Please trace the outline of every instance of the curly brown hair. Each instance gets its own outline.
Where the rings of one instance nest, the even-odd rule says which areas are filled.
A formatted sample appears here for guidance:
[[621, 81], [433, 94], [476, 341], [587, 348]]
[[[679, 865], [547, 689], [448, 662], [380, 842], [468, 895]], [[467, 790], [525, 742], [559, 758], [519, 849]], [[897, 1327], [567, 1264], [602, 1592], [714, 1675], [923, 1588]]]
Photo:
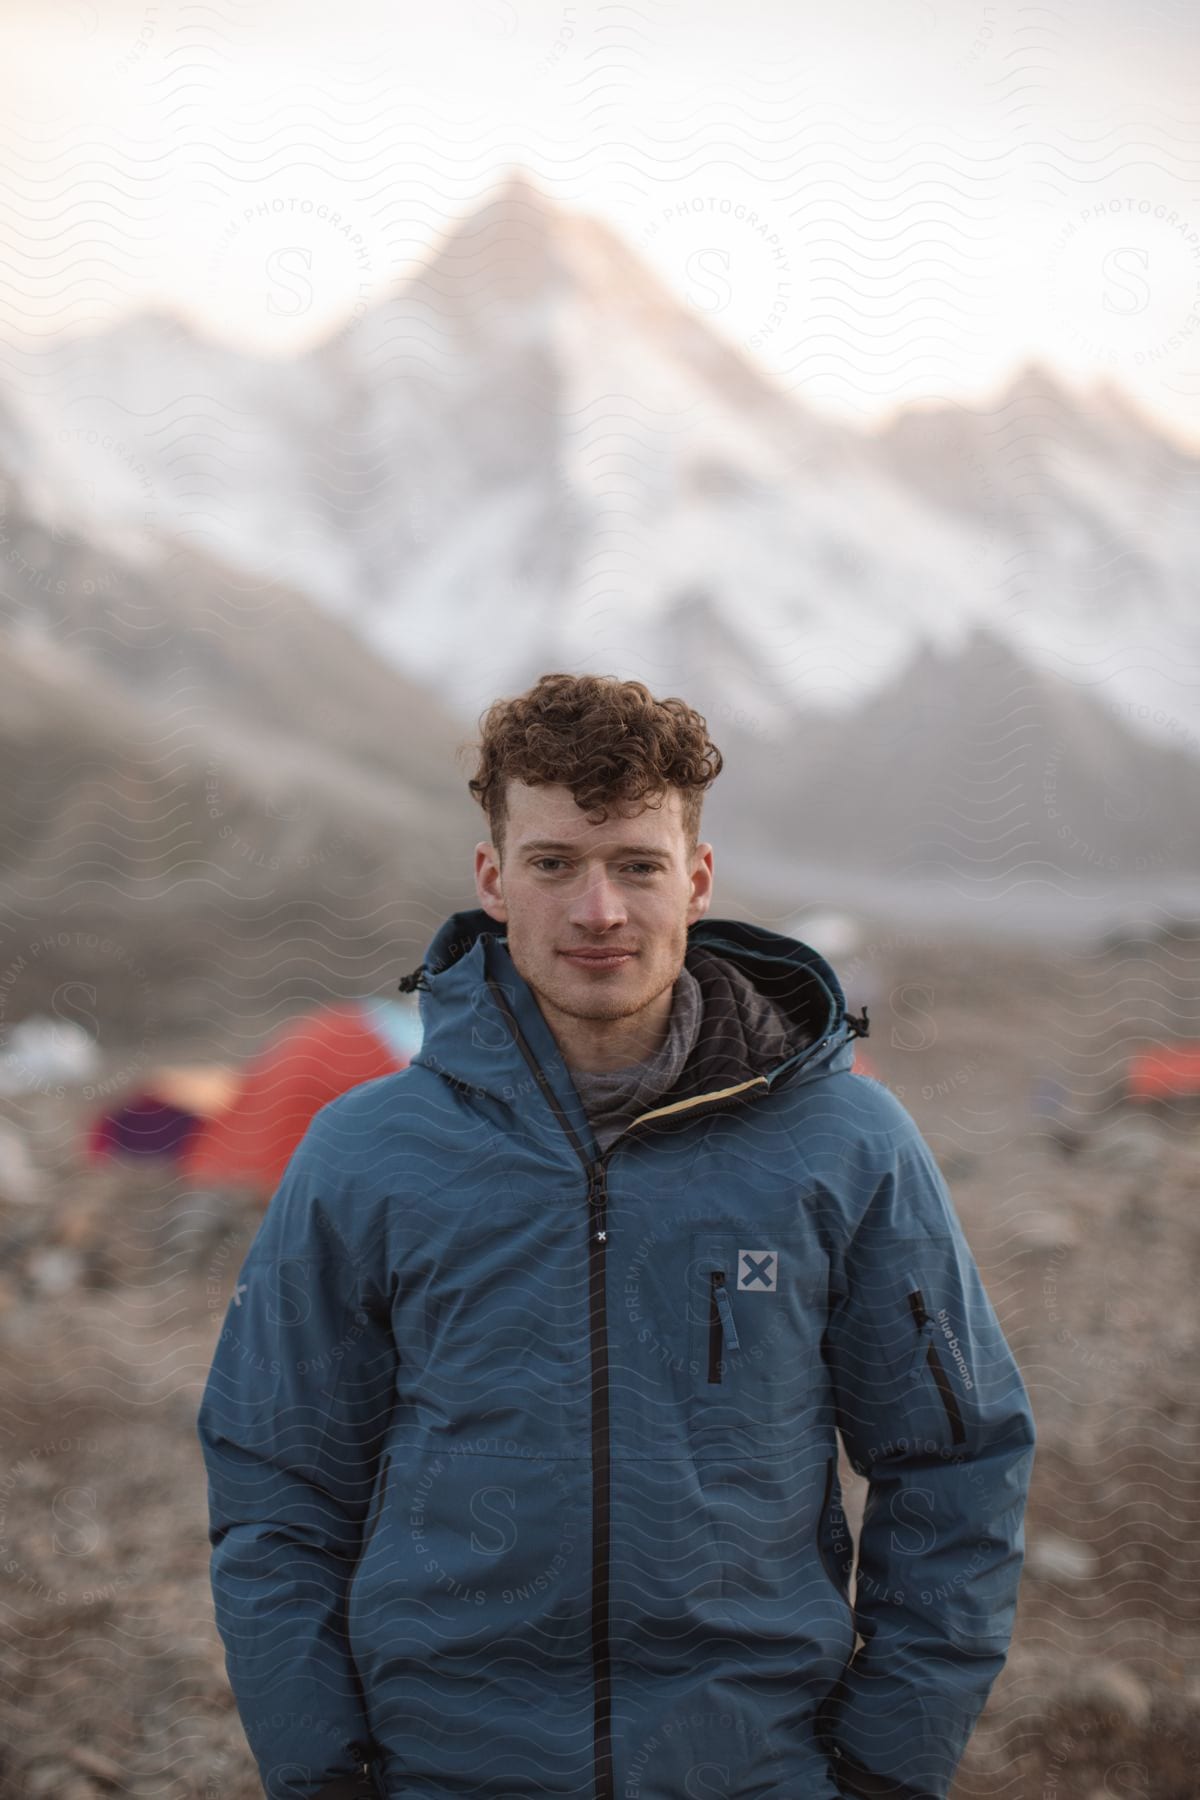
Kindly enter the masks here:
[[671, 786], [682, 791], [681, 813], [689, 858], [697, 847], [704, 793], [724, 767], [721, 753], [708, 737], [706, 719], [679, 698], [656, 699], [640, 681], [557, 672], [543, 675], [524, 695], [494, 702], [481, 718], [478, 770], [467, 786], [488, 817], [491, 841], [503, 861], [507, 783], [514, 778], [530, 785], [561, 783], [569, 787], [577, 805], [591, 816], [590, 823], [604, 823], [610, 802], [653, 802]]

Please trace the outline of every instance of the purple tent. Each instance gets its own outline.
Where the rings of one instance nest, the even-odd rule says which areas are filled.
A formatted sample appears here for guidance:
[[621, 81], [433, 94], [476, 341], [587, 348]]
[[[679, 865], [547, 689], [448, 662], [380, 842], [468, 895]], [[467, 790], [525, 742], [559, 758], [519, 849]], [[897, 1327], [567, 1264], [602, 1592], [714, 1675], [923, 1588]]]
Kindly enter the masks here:
[[172, 1104], [149, 1095], [143, 1095], [126, 1103], [113, 1112], [102, 1116], [95, 1121], [87, 1141], [87, 1153], [94, 1160], [116, 1155], [178, 1159], [186, 1148], [200, 1120], [197, 1115]]

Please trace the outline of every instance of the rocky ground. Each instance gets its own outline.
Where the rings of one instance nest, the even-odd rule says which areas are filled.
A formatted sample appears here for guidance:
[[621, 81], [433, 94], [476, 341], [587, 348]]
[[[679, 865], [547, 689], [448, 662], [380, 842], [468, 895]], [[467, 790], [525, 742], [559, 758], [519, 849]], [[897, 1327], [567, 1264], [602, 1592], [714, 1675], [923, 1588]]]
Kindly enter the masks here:
[[[869, 1056], [915, 1117], [937, 1155], [1034, 1401], [1040, 1441], [1028, 1517], [1028, 1558], [1012, 1651], [961, 1766], [954, 1800], [1190, 1800], [1200, 1792], [1200, 1430], [1195, 1273], [1200, 1264], [1200, 1119], [1137, 1117], [1115, 1103], [1114, 1073], [1146, 1022], [1128, 996], [1131, 966], [945, 939], [879, 935], [842, 969], [852, 1007], [870, 1000]], [[0, 1123], [18, 1132], [31, 1161], [0, 1154], [0, 1800], [94, 1800], [119, 1793], [143, 1800], [251, 1800], [260, 1790], [227, 1684], [208, 1589], [205, 1482], [193, 1423], [218, 1324], [259, 1212], [237, 1196], [193, 1195], [171, 1177], [138, 1169], [85, 1170], [76, 1145], [89, 1105], [73, 1093], [0, 1101]], [[1030, 1107], [1033, 1080], [1049, 1070], [1072, 1091], [1068, 1114], [1051, 1131]], [[844, 1468], [852, 1522], [861, 1508], [862, 1485]], [[1178, 970], [1173, 991], [1186, 1008], [1191, 990]]]

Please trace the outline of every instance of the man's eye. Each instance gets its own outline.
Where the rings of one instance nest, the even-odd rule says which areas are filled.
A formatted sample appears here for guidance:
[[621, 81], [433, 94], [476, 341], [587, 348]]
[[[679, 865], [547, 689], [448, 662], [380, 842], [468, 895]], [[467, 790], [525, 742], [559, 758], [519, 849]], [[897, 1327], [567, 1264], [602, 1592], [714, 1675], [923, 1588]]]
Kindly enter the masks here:
[[[643, 871], [647, 874], [652, 874], [657, 872], [659, 865], [648, 862], [638, 862], [625, 865], [626, 868]], [[533, 866], [543, 870], [547, 864], [563, 864], [565, 859], [549, 856], [536, 858]]]

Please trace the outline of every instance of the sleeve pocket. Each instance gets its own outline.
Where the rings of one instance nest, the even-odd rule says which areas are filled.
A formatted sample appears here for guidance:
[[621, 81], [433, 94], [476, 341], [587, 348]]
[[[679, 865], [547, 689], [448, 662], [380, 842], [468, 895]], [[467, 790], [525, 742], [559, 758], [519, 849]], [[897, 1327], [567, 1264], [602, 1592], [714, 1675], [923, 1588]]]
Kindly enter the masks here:
[[916, 1272], [910, 1269], [904, 1273], [904, 1301], [912, 1319], [913, 1343], [907, 1370], [909, 1382], [918, 1383], [923, 1379], [931, 1381], [937, 1393], [950, 1435], [951, 1443], [956, 1445], [965, 1442], [966, 1430], [958, 1394], [938, 1345], [939, 1332], [937, 1324], [927, 1311], [925, 1291]]

